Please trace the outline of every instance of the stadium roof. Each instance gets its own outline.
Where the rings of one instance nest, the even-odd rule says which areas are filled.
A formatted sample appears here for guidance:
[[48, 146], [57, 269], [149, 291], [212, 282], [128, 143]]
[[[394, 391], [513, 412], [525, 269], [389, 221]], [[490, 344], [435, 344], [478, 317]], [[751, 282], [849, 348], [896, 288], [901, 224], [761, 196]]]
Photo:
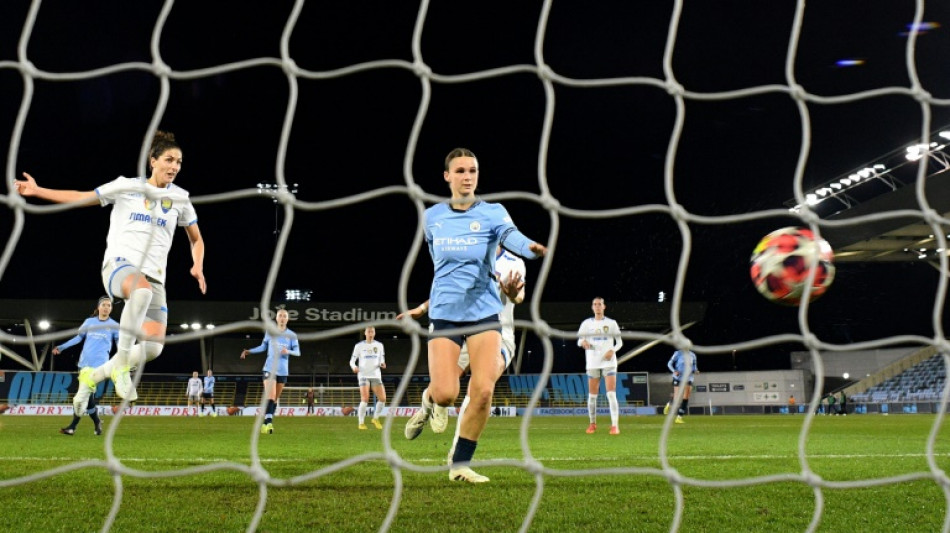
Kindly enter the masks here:
[[[939, 258], [939, 246], [932, 227], [921, 216], [903, 216], [864, 222], [854, 225], [821, 228], [822, 234], [829, 242], [835, 251], [835, 261], [840, 262], [872, 262], [927, 261], [935, 265]], [[828, 217], [829, 220], [845, 220], [877, 213], [902, 210], [921, 210], [916, 195], [916, 188], [911, 184], [881, 195]], [[943, 217], [950, 215], [950, 175], [943, 171], [927, 178], [925, 190], [927, 200], [932, 208]]]

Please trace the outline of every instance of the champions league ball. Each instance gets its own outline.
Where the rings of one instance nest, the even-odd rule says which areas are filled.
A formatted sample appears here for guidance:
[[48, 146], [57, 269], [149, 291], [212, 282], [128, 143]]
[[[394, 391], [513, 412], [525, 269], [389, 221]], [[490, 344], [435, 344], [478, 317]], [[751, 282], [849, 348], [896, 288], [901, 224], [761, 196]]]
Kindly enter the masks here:
[[750, 276], [757, 290], [768, 300], [784, 305], [795, 306], [799, 305], [803, 297], [810, 271], [815, 270], [810, 298], [810, 302], [824, 294], [833, 281], [835, 272], [832, 248], [826, 240], [816, 237], [810, 229], [797, 227], [785, 227], [766, 235], [755, 248], [750, 259]]

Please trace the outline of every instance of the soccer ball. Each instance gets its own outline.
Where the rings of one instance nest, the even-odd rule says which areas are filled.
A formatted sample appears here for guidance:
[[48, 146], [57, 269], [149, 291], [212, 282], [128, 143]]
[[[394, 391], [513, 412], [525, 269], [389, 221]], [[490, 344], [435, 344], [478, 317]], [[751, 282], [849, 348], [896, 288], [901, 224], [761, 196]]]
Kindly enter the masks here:
[[768, 234], [755, 247], [750, 260], [750, 275], [755, 286], [762, 295], [769, 300], [783, 305], [796, 306], [800, 304], [805, 290], [807, 279], [811, 271], [815, 270], [810, 302], [823, 295], [833, 281], [835, 272], [832, 248], [826, 240], [816, 237], [810, 229], [798, 227], [785, 227]]

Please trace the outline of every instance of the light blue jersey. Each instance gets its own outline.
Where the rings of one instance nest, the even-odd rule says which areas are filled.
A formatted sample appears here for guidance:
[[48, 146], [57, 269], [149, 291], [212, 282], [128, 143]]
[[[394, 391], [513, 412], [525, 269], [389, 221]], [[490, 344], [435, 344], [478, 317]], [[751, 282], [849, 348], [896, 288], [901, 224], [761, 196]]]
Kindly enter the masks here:
[[203, 379], [203, 392], [206, 394], [213, 394], [214, 392], [215, 380], [215, 376], [205, 376]]
[[61, 352], [84, 341], [78, 364], [78, 368], [90, 367], [95, 368], [104, 364], [108, 361], [114, 343], [118, 341], [119, 329], [119, 324], [111, 318], [100, 320], [97, 315], [86, 319], [79, 328], [79, 332], [75, 337], [56, 347]]
[[676, 350], [667, 365], [670, 371], [674, 373], [675, 377], [680, 378], [686, 373], [688, 360], [690, 369], [689, 383], [692, 383], [695, 373], [698, 372], [697, 362], [695, 353], [691, 351], [683, 352]]
[[532, 241], [518, 231], [505, 208], [501, 204], [489, 203], [477, 200], [468, 210], [453, 209], [448, 203], [436, 204], [425, 211], [425, 235], [434, 266], [434, 276], [430, 294], [429, 318], [457, 322], [473, 322], [499, 314], [503, 308], [494, 274], [495, 266], [495, 252], [499, 244], [514, 253], [529, 259], [539, 257], [528, 248]]
[[[288, 328], [283, 331], [276, 339], [272, 338], [269, 332], [265, 333], [263, 341], [261, 345], [248, 351], [255, 354], [266, 351], [268, 355], [262, 370], [277, 376], [289, 376], [289, 356], [300, 356], [300, 351], [297, 334]], [[285, 346], [289, 352], [286, 354], [280, 353]], [[276, 372], [274, 365], [275, 358], [276, 360]]]

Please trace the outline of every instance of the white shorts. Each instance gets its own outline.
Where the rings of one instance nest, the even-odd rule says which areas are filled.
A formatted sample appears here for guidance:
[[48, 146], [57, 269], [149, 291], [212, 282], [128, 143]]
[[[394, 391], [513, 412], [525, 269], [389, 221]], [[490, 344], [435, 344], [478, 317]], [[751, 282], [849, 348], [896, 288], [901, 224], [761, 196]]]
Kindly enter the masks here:
[[[104, 262], [101, 272], [103, 284], [108, 295], [114, 299], [121, 293], [122, 282], [129, 274], [141, 272], [132, 263], [123, 258], [110, 258]], [[167, 326], [167, 316], [168, 316], [166, 291], [162, 283], [150, 277], [145, 276], [152, 288], [152, 297], [146, 315], [147, 319]]]
[[[514, 342], [502, 339], [501, 355], [504, 359], [504, 363], [506, 370], [509, 366], [513, 358], [514, 350]], [[459, 366], [463, 371], [469, 367], [470, 359], [466, 343], [462, 346], [458, 363]]]
[[604, 368], [588, 369], [586, 372], [589, 378], [598, 379], [602, 377], [615, 376], [617, 372], [617, 367], [609, 367], [608, 368]]
[[382, 385], [381, 378], [371, 377], [363, 377], [358, 377], [358, 382], [360, 387]]

